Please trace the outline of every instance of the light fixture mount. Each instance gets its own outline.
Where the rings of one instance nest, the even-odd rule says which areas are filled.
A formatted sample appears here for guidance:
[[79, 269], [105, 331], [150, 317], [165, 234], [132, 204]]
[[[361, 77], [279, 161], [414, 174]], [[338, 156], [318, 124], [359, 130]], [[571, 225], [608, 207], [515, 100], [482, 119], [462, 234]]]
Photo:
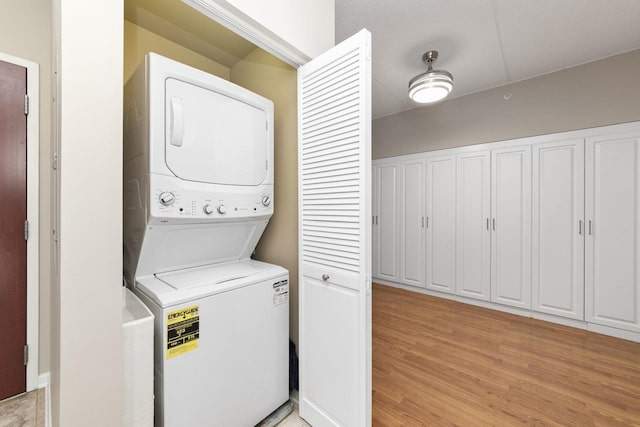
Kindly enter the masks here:
[[438, 51], [430, 50], [423, 54], [422, 59], [427, 66], [427, 71], [414, 77], [409, 83], [409, 96], [414, 102], [421, 103], [431, 103], [439, 101], [447, 97], [453, 88], [453, 80], [452, 76], [449, 72], [442, 70], [433, 70], [433, 63], [438, 57]]
[[432, 50], [425, 52], [422, 57], [422, 61], [428, 66], [428, 70], [432, 70], [432, 64], [438, 57], [438, 51]]

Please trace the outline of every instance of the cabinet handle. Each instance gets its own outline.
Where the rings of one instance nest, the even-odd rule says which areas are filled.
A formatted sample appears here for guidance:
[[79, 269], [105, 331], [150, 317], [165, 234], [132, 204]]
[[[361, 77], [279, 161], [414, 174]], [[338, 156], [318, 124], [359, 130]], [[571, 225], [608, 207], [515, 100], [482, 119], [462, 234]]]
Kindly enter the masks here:
[[379, 225], [379, 217], [380, 216], [376, 215], [376, 225]]
[[592, 236], [592, 222], [590, 219], [588, 222], [589, 226], [588, 224], [589, 231], [588, 231], [590, 236], [591, 234]]
[[426, 227], [429, 228], [429, 218], [427, 215], [426, 220]]
[[328, 274], [323, 274], [322, 276], [322, 280], [324, 281], [328, 281], [330, 277]]
[[579, 235], [582, 235], [582, 220], [579, 220], [579, 230], [578, 228]]
[[496, 228], [496, 221], [494, 217], [492, 220], [492, 226], [494, 232]]
[[375, 215], [373, 215], [372, 218], [372, 225], [375, 225]]
[[489, 230], [489, 218], [486, 218], [486, 230]]
[[424, 229], [425, 224], [425, 220], [424, 215], [421, 220], [422, 229], [423, 227]]

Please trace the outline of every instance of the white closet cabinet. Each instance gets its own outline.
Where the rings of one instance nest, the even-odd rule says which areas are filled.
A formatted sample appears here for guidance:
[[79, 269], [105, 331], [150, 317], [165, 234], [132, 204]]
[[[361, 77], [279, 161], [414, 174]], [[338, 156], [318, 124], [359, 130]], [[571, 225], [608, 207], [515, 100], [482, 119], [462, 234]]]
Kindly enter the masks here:
[[457, 158], [456, 249], [456, 294], [463, 296], [486, 301], [490, 299], [490, 231], [489, 227], [491, 178], [490, 163], [491, 159], [490, 150], [459, 154]]
[[424, 287], [424, 277], [425, 271], [424, 267], [425, 251], [424, 215], [425, 185], [425, 165], [424, 160], [418, 159], [417, 160], [405, 161], [400, 164], [400, 234], [400, 282], [412, 286]]
[[397, 281], [399, 277], [398, 224], [398, 164], [384, 164], [373, 167], [373, 210], [372, 228], [373, 276], [386, 280]]
[[584, 321], [584, 146], [584, 139], [535, 144], [532, 149], [533, 165], [532, 252], [532, 310]]
[[640, 332], [640, 130], [634, 133], [600, 137], [586, 138], [586, 272], [585, 276], [586, 306], [586, 320], [598, 324]]
[[379, 230], [376, 222], [379, 216], [379, 167], [373, 163], [371, 176], [372, 178], [372, 222], [372, 276], [375, 277], [379, 274], [380, 255], [379, 238]]
[[531, 146], [520, 146], [492, 150], [492, 217], [490, 226], [492, 231], [491, 246], [491, 301], [526, 309], [531, 308]]
[[456, 176], [455, 171], [456, 159], [454, 155], [427, 158], [426, 163], [426, 234], [426, 288], [448, 293], [455, 293], [455, 212]]

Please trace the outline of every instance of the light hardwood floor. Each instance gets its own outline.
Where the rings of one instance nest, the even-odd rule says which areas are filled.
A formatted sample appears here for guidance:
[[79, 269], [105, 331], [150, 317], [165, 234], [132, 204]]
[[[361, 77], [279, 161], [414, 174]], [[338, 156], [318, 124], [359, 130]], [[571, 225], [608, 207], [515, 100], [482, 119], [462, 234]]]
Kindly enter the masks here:
[[544, 426], [640, 426], [640, 344], [580, 330], [375, 284], [373, 288], [373, 426], [510, 426], [529, 425]]

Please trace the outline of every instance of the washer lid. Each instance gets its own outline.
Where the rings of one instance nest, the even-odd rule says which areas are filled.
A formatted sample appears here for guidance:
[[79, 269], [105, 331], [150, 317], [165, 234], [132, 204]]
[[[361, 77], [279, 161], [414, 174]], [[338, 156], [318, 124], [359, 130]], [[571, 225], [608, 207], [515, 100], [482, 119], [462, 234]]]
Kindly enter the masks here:
[[246, 279], [265, 271], [269, 270], [272, 266], [268, 264], [249, 262], [233, 262], [221, 264], [205, 266], [164, 273], [159, 273], [154, 276], [160, 280], [175, 289], [180, 290], [212, 285], [216, 285], [234, 281]]
[[250, 104], [239, 100], [229, 95], [171, 78], [165, 80], [165, 161], [168, 168], [178, 177], [184, 180], [225, 185], [254, 186], [262, 184], [267, 177], [267, 161], [269, 132], [267, 124], [268, 116], [266, 111], [255, 104]]

